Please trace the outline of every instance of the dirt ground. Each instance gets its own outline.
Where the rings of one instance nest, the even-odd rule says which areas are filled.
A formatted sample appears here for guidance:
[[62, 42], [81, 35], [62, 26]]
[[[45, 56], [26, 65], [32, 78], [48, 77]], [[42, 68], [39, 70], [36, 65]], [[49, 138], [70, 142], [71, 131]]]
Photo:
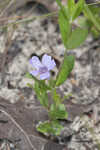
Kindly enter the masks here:
[[[65, 94], [72, 93], [71, 97], [65, 101], [66, 110], [68, 111], [68, 119], [61, 121], [61, 124], [65, 126], [60, 136], [56, 137], [52, 139], [41, 134], [37, 132], [35, 128], [38, 122], [39, 121], [43, 121], [48, 119], [47, 112], [41, 106], [34, 92], [28, 86], [27, 88], [27, 83], [35, 83], [31, 80], [26, 78], [25, 74], [31, 70], [31, 67], [29, 63], [30, 58], [35, 55], [41, 58], [42, 54], [47, 53], [52, 56], [57, 61], [57, 66], [52, 75], [55, 77], [62, 61], [65, 49], [62, 43], [58, 24], [57, 23], [57, 17], [47, 17], [44, 19], [35, 19], [29, 23], [24, 23], [16, 26], [14, 32], [9, 28], [11, 34], [12, 32], [12, 40], [8, 41], [11, 35], [7, 35], [5, 31], [0, 31], [0, 149], [3, 150], [100, 150], [100, 84], [100, 39], [94, 40], [90, 34], [82, 46], [76, 49], [71, 51], [67, 51], [66, 53], [75, 55], [76, 60], [74, 69], [68, 79], [58, 90], [61, 94]], [[35, 3], [28, 3], [27, 5], [23, 5], [19, 8], [13, 16], [18, 16], [22, 15], [31, 17], [34, 16], [39, 16], [49, 12], [48, 8], [46, 6]]]

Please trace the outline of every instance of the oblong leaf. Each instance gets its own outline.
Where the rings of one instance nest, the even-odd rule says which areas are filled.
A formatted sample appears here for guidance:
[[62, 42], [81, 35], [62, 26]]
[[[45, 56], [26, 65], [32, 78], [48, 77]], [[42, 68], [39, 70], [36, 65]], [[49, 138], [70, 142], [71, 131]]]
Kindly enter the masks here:
[[37, 131], [38, 131], [44, 134], [45, 135], [57, 135], [55, 136], [60, 135], [61, 129], [62, 131], [63, 126], [59, 124], [59, 123], [56, 119], [55, 121], [51, 121], [51, 122], [48, 121], [42, 122], [38, 125], [37, 126]]
[[[59, 25], [62, 38], [62, 40], [66, 48], [66, 43], [68, 39], [71, 29], [71, 26], [69, 22], [68, 18], [66, 18], [63, 14], [61, 10], [59, 12], [59, 16], [58, 21]], [[67, 13], [67, 9], [66, 7], [66, 11]]]
[[75, 6], [74, 7], [72, 14], [72, 21], [73, 21], [79, 16], [82, 11], [84, 7], [84, 0], [79, 0]]
[[70, 55], [70, 56], [65, 55], [64, 60], [61, 66], [60, 72], [58, 74], [56, 81], [56, 86], [58, 86], [64, 83], [64, 81], [65, 81], [72, 70], [74, 66], [74, 62], [75, 60], [74, 56]]
[[78, 27], [79, 28], [77, 28], [73, 31], [66, 44], [66, 47], [69, 49], [74, 49], [80, 46], [86, 39], [88, 35], [88, 29], [87, 28], [83, 29], [82, 29]]
[[67, 119], [68, 115], [67, 110], [66, 112], [65, 105], [63, 104], [59, 104], [61, 105], [57, 106], [57, 109], [52, 103], [49, 114], [51, 118], [55, 120], [58, 119]]
[[89, 8], [87, 4], [85, 4], [84, 7], [83, 12], [86, 18], [87, 18], [94, 24], [96, 28], [100, 31], [100, 25], [98, 21], [91, 10]]
[[73, 9], [74, 10], [76, 5], [75, 4], [75, 0], [67, 0], [68, 9], [70, 17], [70, 21], [72, 17], [71, 17], [73, 13]]

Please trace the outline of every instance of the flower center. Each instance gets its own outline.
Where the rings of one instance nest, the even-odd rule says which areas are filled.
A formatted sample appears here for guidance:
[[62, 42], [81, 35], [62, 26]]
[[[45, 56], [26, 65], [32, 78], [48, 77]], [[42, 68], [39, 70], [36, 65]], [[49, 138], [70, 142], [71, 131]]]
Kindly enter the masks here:
[[48, 72], [48, 68], [44, 66], [44, 67], [39, 68], [39, 73], [42, 74]]

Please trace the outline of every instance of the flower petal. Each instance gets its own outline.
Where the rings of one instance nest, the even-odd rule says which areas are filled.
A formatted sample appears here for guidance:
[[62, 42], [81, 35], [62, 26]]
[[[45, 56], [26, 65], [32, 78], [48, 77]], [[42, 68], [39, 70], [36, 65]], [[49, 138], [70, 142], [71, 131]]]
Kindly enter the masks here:
[[46, 66], [48, 69], [48, 70], [52, 70], [56, 65], [55, 61], [54, 60], [53, 58], [51, 61], [51, 56], [48, 56], [46, 53], [42, 58], [42, 64]]
[[35, 68], [38, 69], [43, 66], [42, 65], [42, 64], [37, 56], [33, 56], [30, 60], [30, 64]]
[[41, 73], [40, 78], [42, 80], [49, 79], [50, 77], [50, 72], [47, 72], [42, 74]]
[[32, 70], [34, 71], [30, 71], [30, 75], [31, 74], [36, 77], [39, 73], [37, 70]]

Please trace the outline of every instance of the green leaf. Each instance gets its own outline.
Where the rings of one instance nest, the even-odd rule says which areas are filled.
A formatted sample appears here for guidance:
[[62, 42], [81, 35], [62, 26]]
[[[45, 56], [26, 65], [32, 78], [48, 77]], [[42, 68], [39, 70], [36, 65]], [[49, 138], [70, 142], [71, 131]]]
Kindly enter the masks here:
[[[66, 18], [64, 16], [61, 10], [59, 12], [59, 16], [58, 20], [61, 34], [63, 43], [64, 43], [64, 44], [66, 48], [66, 43], [69, 37], [69, 35], [71, 31], [71, 25], [69, 24], [69, 20]], [[67, 11], [67, 8], [66, 9]]]
[[91, 30], [92, 34], [95, 39], [100, 37], [100, 32], [99, 32], [94, 28], [96, 27], [92, 27]]
[[53, 120], [55, 121], [51, 121], [52, 128], [54, 129], [54, 135], [57, 135], [55, 136], [60, 135], [61, 131], [63, 128], [62, 124], [61, 126], [58, 120]]
[[27, 72], [25, 75], [26, 78], [32, 79], [38, 82], [40, 81], [35, 77], [31, 75], [31, 74]]
[[48, 80], [48, 84], [51, 89], [55, 87], [55, 82], [56, 82], [52, 77]]
[[93, 25], [94, 24], [85, 17], [81, 17], [78, 19], [78, 23], [81, 28], [87, 28], [89, 30]]
[[38, 131], [46, 135], [48, 133], [53, 133], [53, 130], [51, 126], [51, 123], [46, 121], [46, 122], [41, 123], [43, 122], [41, 122], [37, 127], [37, 131]]
[[60, 71], [57, 76], [56, 81], [56, 86], [58, 86], [64, 83], [64, 82], [67, 78], [72, 70], [74, 66], [74, 62], [75, 60], [74, 56], [70, 55], [70, 56], [65, 55], [64, 58], [63, 62], [61, 66]]
[[68, 113], [66, 111], [64, 104], [59, 104], [59, 106], [55, 107], [54, 103], [53, 105], [52, 103], [49, 114], [51, 118], [55, 120], [58, 119], [67, 119], [68, 115]]
[[68, 100], [72, 95], [72, 93], [70, 93], [66, 95], [65, 94], [62, 100], [63, 103], [64, 100]]
[[92, 12], [95, 16], [95, 14], [99, 15], [100, 13], [100, 7], [98, 5], [98, 7], [95, 5], [91, 5], [87, 7], [92, 11]]
[[56, 0], [57, 3], [60, 8], [60, 10], [65, 18], [66, 20], [67, 18], [68, 17], [66, 13], [65, 8], [62, 4], [60, 0]]
[[45, 92], [44, 91], [41, 95], [42, 103], [43, 106], [48, 108], [48, 104], [49, 106], [48, 101], [48, 94]]
[[82, 29], [78, 27], [79, 28], [77, 28], [73, 31], [66, 44], [66, 47], [69, 49], [74, 49], [80, 46], [86, 39], [88, 35], [88, 29], [86, 28], [87, 29]]
[[26, 77], [27, 77], [31, 79], [34, 79], [35, 81], [34, 87], [33, 85], [28, 83], [27, 86], [28, 86], [34, 90], [38, 99], [40, 102], [40, 104], [47, 108], [48, 108], [48, 99], [47, 90], [48, 90], [52, 89], [47, 85], [46, 85], [45, 81], [39, 80], [38, 80], [33, 76], [28, 73], [27, 72]]
[[46, 92], [42, 92], [39, 96], [40, 97], [38, 97], [41, 105], [47, 108], [48, 108], [48, 96]]
[[67, 2], [69, 13], [70, 17], [72, 13], [75, 6], [75, 0], [68, 0]]
[[79, 0], [75, 6], [74, 7], [72, 14], [72, 21], [76, 19], [78, 17], [82, 11], [84, 7], [84, 0]]
[[75, 6], [75, 0], [68, 0], [67, 3], [68, 4], [68, 8], [70, 8], [70, 9]]
[[27, 83], [27, 86], [33, 89], [34, 91], [33, 85], [29, 83]]
[[54, 121], [50, 122], [49, 121], [45, 121], [45, 122], [42, 123], [42, 121], [37, 127], [37, 131], [38, 131], [44, 134], [45, 135], [57, 135], [55, 136], [60, 135], [61, 129], [62, 131], [63, 126], [60, 125], [58, 121]]
[[53, 90], [53, 96], [52, 94], [53, 100], [54, 102], [57, 107], [61, 102], [61, 98], [60, 96], [56, 91], [56, 89]]
[[83, 10], [85, 17], [89, 19], [95, 26], [97, 29], [98, 30], [100, 31], [100, 24], [90, 9], [87, 4], [84, 4], [84, 9]]
[[45, 81], [46, 80], [39, 80], [39, 84], [41, 91], [44, 91], [51, 90], [51, 87], [46, 84]]
[[63, 8], [61, 1], [60, 0], [56, 0], [57, 3], [60, 8], [63, 9], [62, 6]]
[[49, 90], [51, 89], [45, 82], [45, 80], [39, 80], [30, 74], [28, 73], [26, 73], [25, 77], [27, 77], [27, 78], [35, 80], [35, 82], [39, 83], [39, 87], [42, 91], [46, 90], [44, 91]]
[[41, 89], [40, 84], [36, 82], [35, 81], [34, 90], [35, 92], [39, 101], [40, 101], [40, 104], [43, 105], [43, 106], [48, 108], [48, 97], [47, 92], [43, 89]]

